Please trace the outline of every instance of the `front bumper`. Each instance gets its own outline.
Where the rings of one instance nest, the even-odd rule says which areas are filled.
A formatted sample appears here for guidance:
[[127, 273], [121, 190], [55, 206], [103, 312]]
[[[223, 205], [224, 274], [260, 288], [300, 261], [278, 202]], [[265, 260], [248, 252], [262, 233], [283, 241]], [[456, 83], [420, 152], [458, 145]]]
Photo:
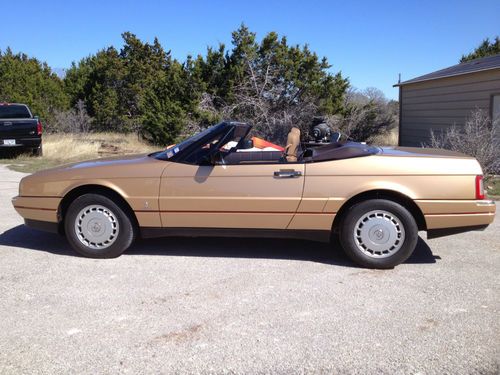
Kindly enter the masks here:
[[31, 220], [55, 223], [58, 223], [58, 209], [61, 199], [60, 197], [33, 197], [17, 196], [12, 199], [12, 203], [16, 211], [26, 220]]

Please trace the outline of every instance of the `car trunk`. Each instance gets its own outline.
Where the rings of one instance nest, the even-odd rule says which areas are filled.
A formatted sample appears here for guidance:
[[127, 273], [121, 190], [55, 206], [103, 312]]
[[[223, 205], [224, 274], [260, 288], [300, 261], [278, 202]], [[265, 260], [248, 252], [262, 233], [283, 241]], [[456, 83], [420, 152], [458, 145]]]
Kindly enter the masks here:
[[426, 148], [408, 147], [382, 147], [382, 155], [394, 156], [419, 157], [429, 157], [468, 158], [473, 158], [465, 154], [453, 151], [441, 149]]

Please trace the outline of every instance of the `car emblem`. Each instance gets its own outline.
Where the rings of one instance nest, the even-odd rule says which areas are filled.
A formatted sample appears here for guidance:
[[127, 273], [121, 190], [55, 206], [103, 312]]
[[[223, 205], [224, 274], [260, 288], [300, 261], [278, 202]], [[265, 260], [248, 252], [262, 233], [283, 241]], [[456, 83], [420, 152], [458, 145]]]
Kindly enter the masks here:
[[91, 231], [95, 233], [97, 233], [101, 231], [101, 226], [100, 224], [96, 222], [96, 224], [95, 222], [91, 228]]

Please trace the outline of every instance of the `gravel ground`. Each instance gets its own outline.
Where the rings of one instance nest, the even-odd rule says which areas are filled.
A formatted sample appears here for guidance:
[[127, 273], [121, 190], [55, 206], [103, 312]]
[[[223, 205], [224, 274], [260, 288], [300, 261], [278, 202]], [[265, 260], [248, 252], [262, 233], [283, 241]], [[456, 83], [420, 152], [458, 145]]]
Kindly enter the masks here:
[[325, 245], [305, 241], [240, 239], [169, 239], [140, 241], [119, 259], [95, 260], [76, 257], [62, 237], [26, 228], [11, 206], [10, 198], [17, 194], [17, 183], [23, 175], [0, 167], [0, 373], [291, 373], [401, 373], [442, 374], [499, 373], [500, 353], [500, 223], [498, 219], [485, 231], [428, 241], [420, 239], [416, 252], [409, 261], [393, 270], [380, 271], [357, 268], [339, 252], [333, 252]]

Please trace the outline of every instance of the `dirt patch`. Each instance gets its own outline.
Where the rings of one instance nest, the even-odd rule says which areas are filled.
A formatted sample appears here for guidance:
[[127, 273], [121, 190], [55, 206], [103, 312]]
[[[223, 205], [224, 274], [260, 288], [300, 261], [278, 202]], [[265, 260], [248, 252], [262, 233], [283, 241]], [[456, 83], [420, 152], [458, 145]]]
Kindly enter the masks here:
[[435, 320], [430, 318], [426, 318], [424, 323], [418, 326], [419, 330], [422, 331], [427, 331], [437, 326], [438, 324], [439, 323]]
[[197, 325], [192, 325], [187, 328], [183, 330], [178, 331], [174, 331], [155, 337], [154, 341], [162, 341], [178, 343], [185, 342], [194, 339], [199, 333], [202, 329], [203, 326], [200, 324], [195, 324]]
[[99, 156], [108, 155], [115, 155], [120, 154], [124, 152], [121, 148], [115, 145], [106, 142], [102, 142], [99, 148], [98, 152]]

